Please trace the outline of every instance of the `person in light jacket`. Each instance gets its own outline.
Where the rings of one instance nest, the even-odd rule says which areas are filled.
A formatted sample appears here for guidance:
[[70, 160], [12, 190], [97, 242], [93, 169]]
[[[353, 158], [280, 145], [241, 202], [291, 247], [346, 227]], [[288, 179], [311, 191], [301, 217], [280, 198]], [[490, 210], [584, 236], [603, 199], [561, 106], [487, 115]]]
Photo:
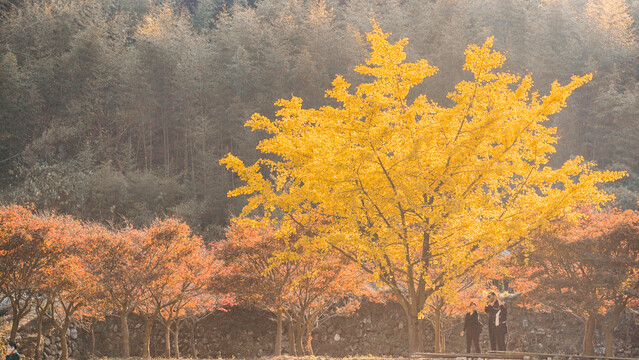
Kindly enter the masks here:
[[505, 339], [507, 331], [507, 309], [505, 305], [501, 303], [495, 293], [491, 292], [488, 296], [488, 303], [485, 308], [485, 311], [488, 315], [488, 327], [491, 346], [491, 350], [506, 351], [506, 346]]
[[6, 355], [5, 360], [20, 360], [20, 356], [18, 352], [18, 348], [17, 344], [13, 341], [8, 341]]

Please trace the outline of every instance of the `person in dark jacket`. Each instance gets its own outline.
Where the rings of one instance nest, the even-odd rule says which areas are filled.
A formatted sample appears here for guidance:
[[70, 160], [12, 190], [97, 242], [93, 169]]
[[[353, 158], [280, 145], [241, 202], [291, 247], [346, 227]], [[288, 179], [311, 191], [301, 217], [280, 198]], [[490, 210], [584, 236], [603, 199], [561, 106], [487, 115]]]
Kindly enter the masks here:
[[495, 293], [491, 292], [488, 297], [488, 303], [485, 308], [485, 311], [488, 315], [488, 327], [491, 346], [491, 350], [506, 351], [505, 337], [507, 332], [507, 326], [506, 322], [507, 318], [507, 309], [505, 305], [501, 303]]
[[475, 302], [470, 302], [470, 311], [466, 313], [464, 321], [464, 326], [460, 336], [466, 336], [466, 345], [467, 353], [471, 353], [471, 344], [474, 345], [475, 353], [480, 353], [479, 340], [479, 336], [481, 332], [482, 328], [482, 324], [479, 322], [479, 318], [477, 310], [477, 306]]
[[20, 356], [18, 353], [18, 348], [17, 344], [13, 341], [9, 341], [7, 345], [6, 360], [20, 360]]

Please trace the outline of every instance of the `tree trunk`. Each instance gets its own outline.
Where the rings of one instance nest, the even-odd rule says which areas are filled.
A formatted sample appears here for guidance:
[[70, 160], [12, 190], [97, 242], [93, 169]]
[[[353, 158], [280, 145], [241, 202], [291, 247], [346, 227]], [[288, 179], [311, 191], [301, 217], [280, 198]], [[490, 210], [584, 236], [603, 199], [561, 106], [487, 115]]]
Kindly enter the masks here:
[[420, 320], [418, 317], [418, 311], [411, 311], [411, 313], [407, 314], [408, 326], [408, 339], [409, 355], [418, 352], [423, 352], [424, 347], [422, 340], [422, 328]]
[[442, 353], [444, 353], [447, 351], [446, 348], [446, 336], [445, 325], [444, 327], [443, 323], [440, 331], [441, 349]]
[[68, 360], [68, 352], [67, 335], [67, 331], [69, 327], [69, 321], [65, 320], [62, 327], [60, 329], [60, 334], [61, 348], [59, 360]]
[[170, 320], [166, 320], [165, 325], [165, 354], [167, 358], [171, 358], [171, 347], [170, 342], [171, 338], [170, 337], [172, 321]]
[[582, 355], [587, 356], [594, 356], [594, 336], [595, 324], [596, 322], [594, 316], [589, 316], [585, 322], [585, 327], [582, 348]]
[[128, 312], [123, 312], [120, 317], [121, 318], [122, 336], [122, 353], [123, 357], [127, 358], [130, 357], [130, 341], [129, 337], [128, 316]]
[[434, 315], [432, 323], [434, 330], [434, 343], [435, 353], [440, 353], [444, 350], [441, 347], [441, 313], [439, 308], [436, 308], [434, 314]]
[[305, 355], [309, 356], [313, 356], [314, 354], [312, 346], [312, 330], [309, 325], [306, 328], [306, 334], [305, 339], [306, 337], [306, 342]]
[[155, 318], [154, 316], [149, 316], [144, 319], [144, 332], [143, 349], [143, 353], [142, 357], [145, 358], [151, 358], [150, 349], [150, 345], [152, 329]]
[[95, 358], [95, 338], [94, 325], [93, 322], [90, 326], [90, 356], [92, 359]]
[[179, 343], [179, 334], [181, 322], [182, 321], [178, 318], [175, 322], [174, 341], [174, 353], [176, 358], [180, 358]]
[[193, 359], [197, 359], [196, 339], [196, 331], [195, 333], [197, 322], [199, 321], [195, 320], [194, 320], [192, 325], [191, 328], [191, 351], [192, 357]]
[[613, 331], [615, 326], [609, 326], [611, 327], [605, 326], [605, 325], [601, 327], [604, 329], [605, 341], [605, 356], [608, 357], [613, 357], [614, 355], [613, 341], [614, 337]]
[[17, 334], [17, 332], [19, 327], [19, 323], [21, 319], [20, 313], [19, 304], [15, 304], [13, 303], [13, 299], [11, 297], [12, 307], [12, 325], [10, 335], [10, 339], [8, 340], [15, 341]]
[[41, 309], [39, 304], [37, 307], [37, 331], [36, 346], [34, 360], [40, 360], [41, 358], [43, 346], [43, 340], [42, 333], [43, 327], [44, 309]]
[[275, 344], [274, 355], [277, 356], [281, 356], [282, 336], [282, 318], [283, 316], [282, 309], [278, 309], [277, 314], [277, 318], [276, 335]]
[[626, 306], [626, 301], [621, 301], [623, 302], [616, 303], [612, 310], [612, 314], [607, 324], [604, 316], [598, 316], [596, 319], [599, 323], [604, 331], [605, 341], [605, 355], [608, 357], [613, 357], [615, 352], [613, 345], [614, 337], [614, 330], [618, 322], [620, 316]]
[[288, 330], [289, 344], [289, 355], [293, 356], [297, 356], [297, 354], [295, 344], [295, 335], [293, 322], [292, 318], [289, 322]]
[[297, 355], [300, 356], [304, 355], [303, 338], [303, 334], [301, 325], [299, 320], [297, 320], [294, 327], [295, 333], [295, 344], [297, 351]]

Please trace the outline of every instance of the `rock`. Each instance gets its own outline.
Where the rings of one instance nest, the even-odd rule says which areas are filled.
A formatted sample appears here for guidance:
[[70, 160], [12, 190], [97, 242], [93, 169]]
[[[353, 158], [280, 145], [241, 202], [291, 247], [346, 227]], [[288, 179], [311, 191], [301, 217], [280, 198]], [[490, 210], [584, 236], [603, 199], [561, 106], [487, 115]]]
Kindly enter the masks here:
[[77, 328], [73, 328], [73, 330], [72, 328], [69, 335], [72, 340], [76, 340], [78, 337], [78, 332]]
[[51, 344], [51, 340], [48, 338], [44, 338], [44, 345], [47, 346]]
[[398, 325], [398, 329], [400, 329], [400, 330], [404, 328], [404, 325], [402, 321], [400, 321]]
[[341, 337], [340, 335], [336, 333], [333, 338], [334, 338], [334, 341], [338, 341], [342, 338]]

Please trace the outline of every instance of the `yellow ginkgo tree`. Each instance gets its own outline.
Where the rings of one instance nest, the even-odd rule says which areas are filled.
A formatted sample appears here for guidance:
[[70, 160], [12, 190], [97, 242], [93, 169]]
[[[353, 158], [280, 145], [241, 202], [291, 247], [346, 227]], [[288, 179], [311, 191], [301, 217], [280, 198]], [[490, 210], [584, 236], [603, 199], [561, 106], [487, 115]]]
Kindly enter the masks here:
[[559, 111], [572, 91], [590, 80], [591, 75], [574, 76], [568, 85], [553, 84], [549, 95], [541, 96], [532, 90], [533, 83], [530, 75], [522, 77], [498, 70], [506, 58], [492, 49], [492, 37], [481, 46], [472, 45], [467, 48], [464, 69], [473, 74], [473, 81], [461, 81], [449, 95], [451, 106], [439, 105], [423, 95], [409, 97], [409, 90], [437, 71], [425, 61], [405, 62], [405, 39], [392, 45], [377, 24], [367, 36], [372, 48], [369, 60], [354, 70], [372, 79], [350, 90], [351, 85], [339, 75], [326, 95], [339, 105], [310, 109], [302, 109], [302, 99], [279, 100], [276, 121], [255, 113], [246, 126], [267, 131], [271, 136], [260, 142], [257, 148], [267, 156], [248, 167], [231, 153], [221, 161], [247, 184], [230, 192], [229, 196], [250, 195], [242, 216], [258, 215], [285, 217], [303, 226], [306, 220], [316, 225], [318, 216], [325, 221], [308, 245], [330, 247], [352, 260], [390, 291], [403, 307], [408, 321], [408, 343], [410, 353], [423, 349], [421, 324], [418, 317], [428, 297], [455, 279], [473, 271], [485, 261], [521, 243], [530, 231], [568, 213], [574, 205], [605, 202], [610, 196], [596, 188], [596, 184], [621, 178], [622, 173], [593, 171], [593, 165], [576, 156], [555, 170], [548, 165], [549, 156], [555, 151], [556, 129], [543, 125], [549, 116]]

